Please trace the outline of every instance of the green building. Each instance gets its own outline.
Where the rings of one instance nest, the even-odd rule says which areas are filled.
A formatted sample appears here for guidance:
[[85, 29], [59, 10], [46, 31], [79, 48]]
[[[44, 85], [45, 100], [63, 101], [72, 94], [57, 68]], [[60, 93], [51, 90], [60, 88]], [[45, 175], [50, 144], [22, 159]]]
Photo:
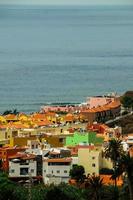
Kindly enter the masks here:
[[104, 139], [103, 137], [98, 137], [95, 132], [75, 132], [73, 136], [67, 136], [66, 139], [66, 146], [75, 146], [81, 143], [88, 144], [92, 144], [96, 145], [101, 144], [103, 143]]

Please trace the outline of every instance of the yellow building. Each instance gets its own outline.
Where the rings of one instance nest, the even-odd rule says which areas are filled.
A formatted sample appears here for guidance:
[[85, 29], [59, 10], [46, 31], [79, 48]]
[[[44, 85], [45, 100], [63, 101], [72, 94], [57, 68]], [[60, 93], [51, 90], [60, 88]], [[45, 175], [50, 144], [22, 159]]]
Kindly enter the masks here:
[[111, 161], [104, 158], [103, 159], [102, 152], [102, 147], [97, 147], [92, 145], [88, 146], [82, 145], [84, 146], [79, 146], [78, 151], [78, 156], [79, 162], [78, 164], [83, 166], [85, 168], [85, 172], [86, 176], [88, 174], [94, 174], [99, 175], [99, 170], [102, 168], [110, 168], [110, 169], [112, 168], [112, 164]]
[[19, 132], [17, 129], [3, 128], [4, 129], [0, 129], [0, 144], [8, 144], [10, 139], [10, 138], [18, 136]]
[[30, 140], [36, 140], [36, 136], [32, 136], [30, 137], [18, 137], [10, 138], [10, 145], [11, 147], [15, 146], [24, 147], [22, 146], [27, 146], [27, 141]]
[[7, 122], [4, 116], [0, 115], [0, 124], [5, 124]]

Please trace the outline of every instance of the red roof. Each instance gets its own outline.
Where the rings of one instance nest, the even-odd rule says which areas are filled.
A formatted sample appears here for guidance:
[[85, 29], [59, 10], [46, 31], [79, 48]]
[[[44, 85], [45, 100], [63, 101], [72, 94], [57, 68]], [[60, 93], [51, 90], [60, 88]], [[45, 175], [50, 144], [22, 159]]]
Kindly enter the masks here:
[[45, 162], [52, 162], [52, 163], [56, 162], [61, 163], [63, 162], [64, 164], [64, 162], [69, 163], [73, 160], [70, 158], [55, 158], [53, 159], [44, 159]]
[[36, 156], [32, 154], [21, 153], [17, 153], [17, 154], [9, 157], [9, 159], [12, 159], [19, 158], [23, 160], [30, 160], [35, 158]]

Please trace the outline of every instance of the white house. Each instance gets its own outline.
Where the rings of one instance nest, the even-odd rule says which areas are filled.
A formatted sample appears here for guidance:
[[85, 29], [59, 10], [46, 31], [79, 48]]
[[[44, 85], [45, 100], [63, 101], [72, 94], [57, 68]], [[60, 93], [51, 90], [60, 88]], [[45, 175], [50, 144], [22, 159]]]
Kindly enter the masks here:
[[62, 182], [68, 183], [69, 177], [70, 179], [69, 174], [69, 172], [71, 168], [71, 164], [72, 160], [69, 156], [68, 158], [53, 158], [47, 159], [49, 158], [44, 158], [43, 163], [43, 180], [45, 184], [52, 184], [50, 183], [58, 184]]
[[37, 165], [36, 156], [32, 154], [19, 153], [14, 156], [10, 157], [9, 164], [9, 177], [12, 178], [17, 178], [32, 177], [36, 177], [37, 175]]

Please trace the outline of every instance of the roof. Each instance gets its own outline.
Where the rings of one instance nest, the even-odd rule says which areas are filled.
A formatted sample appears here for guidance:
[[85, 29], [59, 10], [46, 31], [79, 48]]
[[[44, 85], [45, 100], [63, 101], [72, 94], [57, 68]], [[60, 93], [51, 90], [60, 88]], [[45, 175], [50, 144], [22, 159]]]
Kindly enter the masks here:
[[38, 113], [36, 113], [32, 115], [32, 119], [35, 120], [42, 120], [46, 119], [46, 115], [44, 114]]
[[74, 115], [70, 113], [69, 113], [63, 118], [67, 121], [73, 121], [74, 119]]
[[8, 120], [17, 120], [17, 115], [13, 114], [9, 114], [5, 116], [5, 119]]
[[119, 107], [121, 105], [119, 100], [115, 100], [115, 101], [110, 102], [112, 103], [105, 104], [105, 105], [94, 108], [83, 110], [82, 113], [88, 112], [89, 113], [94, 113], [106, 111]]
[[69, 163], [73, 160], [70, 158], [55, 158], [53, 159], [44, 159], [44, 162], [52, 162], [53, 163], [55, 162], [58, 163], [56, 162], [61, 163], [67, 162], [65, 163]]
[[21, 123], [8, 123], [6, 126], [6, 127], [11, 128], [22, 129], [27, 128], [27, 126]]
[[47, 112], [46, 115], [47, 116], [55, 117], [56, 115], [56, 113], [54, 112]]
[[9, 159], [14, 159], [18, 158], [24, 160], [29, 160], [37, 158], [36, 157], [36, 156], [32, 154], [20, 153], [18, 152], [16, 155], [10, 156], [9, 155]]
[[3, 121], [5, 122], [6, 120], [4, 116], [0, 115], [0, 121], [4, 122]]
[[38, 126], [46, 126], [54, 124], [53, 123], [46, 119], [47, 120], [39, 121], [35, 121], [34, 123]]
[[19, 146], [15, 147], [17, 146], [12, 147], [8, 146], [4, 146], [0, 148], [0, 150], [6, 150], [19, 149], [26, 149], [26, 147], [17, 147]]

